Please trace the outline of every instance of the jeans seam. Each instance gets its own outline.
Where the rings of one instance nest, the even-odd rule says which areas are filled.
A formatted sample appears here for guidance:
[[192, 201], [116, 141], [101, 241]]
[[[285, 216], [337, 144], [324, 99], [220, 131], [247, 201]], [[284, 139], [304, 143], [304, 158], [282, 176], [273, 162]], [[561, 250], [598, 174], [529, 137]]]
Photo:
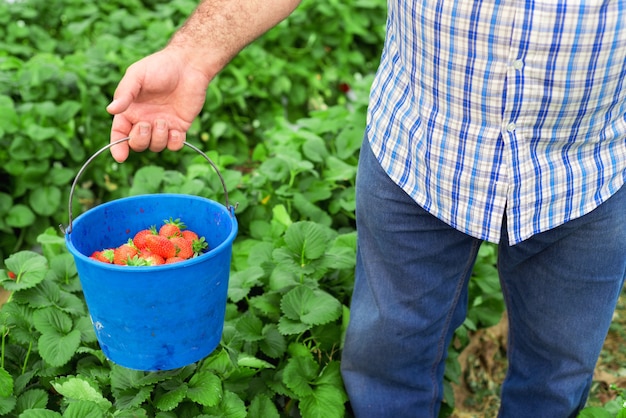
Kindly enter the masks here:
[[471, 254], [477, 254], [477, 251], [481, 244], [481, 240], [475, 240], [472, 245], [470, 252], [470, 257], [461, 277], [463, 278], [457, 286], [453, 302], [446, 318], [442, 333], [437, 345], [437, 360], [433, 364], [430, 377], [433, 384], [434, 395], [430, 407], [429, 415], [434, 418], [435, 404], [435, 399], [438, 398], [438, 384], [437, 371], [438, 365], [443, 359], [443, 355], [447, 348], [445, 342], [454, 313], [458, 305], [461, 294], [467, 280], [468, 275], [471, 271], [475, 262], [475, 258]]

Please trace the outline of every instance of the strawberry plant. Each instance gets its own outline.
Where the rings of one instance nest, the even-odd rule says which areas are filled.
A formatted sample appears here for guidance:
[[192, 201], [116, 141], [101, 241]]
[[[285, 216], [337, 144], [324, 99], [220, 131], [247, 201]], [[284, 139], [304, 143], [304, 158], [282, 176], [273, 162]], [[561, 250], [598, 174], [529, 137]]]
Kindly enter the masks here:
[[233, 275], [223, 341], [219, 349], [201, 362], [174, 371], [149, 373], [128, 370], [107, 361], [99, 348], [80, 291], [80, 284], [71, 258], [64, 249], [64, 242], [52, 228], [38, 237], [44, 254], [22, 250], [5, 260], [6, 269], [16, 274], [13, 281], [5, 271], [0, 272], [0, 285], [14, 293], [0, 311], [0, 327], [2, 338], [0, 358], [0, 413], [34, 417], [43, 409], [56, 412], [59, 416], [155, 416], [199, 416], [202, 412], [208, 416], [278, 416], [279, 412], [297, 407], [304, 416], [343, 415], [346, 399], [339, 373], [338, 355], [342, 329], [346, 313], [346, 286], [354, 261], [355, 238], [353, 233], [341, 234], [312, 222], [286, 222], [286, 217], [273, 220], [277, 229], [275, 238], [267, 241], [245, 240], [239, 244], [237, 271]]

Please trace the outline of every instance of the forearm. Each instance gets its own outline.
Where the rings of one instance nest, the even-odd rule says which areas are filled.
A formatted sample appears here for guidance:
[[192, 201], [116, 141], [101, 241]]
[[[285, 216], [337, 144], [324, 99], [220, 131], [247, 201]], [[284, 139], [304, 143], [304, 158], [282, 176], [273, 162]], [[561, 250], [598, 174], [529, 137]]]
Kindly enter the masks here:
[[185, 52], [187, 61], [206, 74], [209, 79], [213, 78], [240, 50], [284, 19], [297, 7], [301, 0], [203, 0], [194, 12], [185, 23], [175, 34], [170, 41], [167, 48], [178, 48]]

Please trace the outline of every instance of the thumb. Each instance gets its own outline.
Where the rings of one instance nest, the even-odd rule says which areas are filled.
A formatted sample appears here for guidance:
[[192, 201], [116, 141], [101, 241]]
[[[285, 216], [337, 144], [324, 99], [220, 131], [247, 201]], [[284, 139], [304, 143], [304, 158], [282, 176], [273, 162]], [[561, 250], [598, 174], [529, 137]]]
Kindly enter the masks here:
[[106, 108], [107, 112], [113, 115], [121, 113], [125, 110], [127, 109], [130, 104], [130, 100], [122, 98], [114, 98], [114, 99]]
[[107, 112], [113, 115], [124, 112], [128, 108], [138, 95], [141, 89], [141, 85], [139, 81], [128, 74], [122, 78], [115, 91], [113, 100], [106, 108]]

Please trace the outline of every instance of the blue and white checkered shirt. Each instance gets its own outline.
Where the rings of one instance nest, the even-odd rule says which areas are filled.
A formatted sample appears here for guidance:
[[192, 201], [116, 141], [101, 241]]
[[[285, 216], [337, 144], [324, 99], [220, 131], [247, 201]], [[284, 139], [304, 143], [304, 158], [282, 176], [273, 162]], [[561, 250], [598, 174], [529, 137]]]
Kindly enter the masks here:
[[617, 191], [626, 182], [626, 0], [457, 0], [388, 0], [387, 36], [379, 70], [373, 84], [368, 119], [368, 135], [373, 150], [390, 177], [424, 208], [453, 227], [472, 236], [493, 242], [499, 242], [503, 216], [506, 212], [509, 242], [514, 244], [590, 212]]

